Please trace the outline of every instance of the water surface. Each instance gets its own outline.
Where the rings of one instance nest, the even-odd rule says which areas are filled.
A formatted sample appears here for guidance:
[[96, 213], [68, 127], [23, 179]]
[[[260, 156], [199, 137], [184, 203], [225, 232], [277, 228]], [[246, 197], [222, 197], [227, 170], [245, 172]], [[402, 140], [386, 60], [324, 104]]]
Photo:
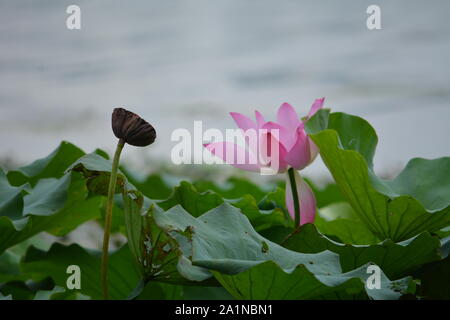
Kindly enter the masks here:
[[[66, 7], [74, 1], [0, 1], [0, 158], [11, 157], [23, 164], [49, 153], [62, 139], [70, 141], [89, 152], [98, 147], [111, 151], [115, 144], [110, 126], [110, 114], [113, 107], [124, 106], [140, 114], [154, 125], [158, 132], [158, 141], [150, 149], [129, 148], [124, 155], [125, 159], [141, 165], [148, 159], [169, 159], [171, 147], [170, 134], [177, 127], [192, 129], [194, 120], [204, 120], [204, 126], [222, 129], [235, 127], [227, 112], [237, 111], [252, 115], [256, 108], [273, 118], [278, 106], [286, 101], [294, 105], [301, 114], [306, 113], [315, 98], [326, 96], [326, 105], [334, 110], [360, 115], [370, 121], [379, 134], [379, 144], [375, 164], [378, 172], [400, 168], [413, 156], [432, 158], [449, 155], [450, 147], [450, 76], [449, 72], [450, 42], [449, 1], [377, 1], [382, 11], [382, 30], [369, 31], [366, 27], [366, 8], [372, 1], [298, 1], [294, 0], [232, 1], [76, 1], [82, 11], [82, 30], [66, 30]], [[306, 170], [311, 174], [323, 174], [326, 168], [318, 161]]]

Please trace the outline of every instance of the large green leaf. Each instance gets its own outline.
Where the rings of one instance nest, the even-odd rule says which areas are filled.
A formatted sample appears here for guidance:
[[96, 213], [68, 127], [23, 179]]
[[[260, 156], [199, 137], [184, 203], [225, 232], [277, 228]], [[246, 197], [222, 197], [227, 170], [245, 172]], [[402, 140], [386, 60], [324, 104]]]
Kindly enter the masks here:
[[12, 295], [8, 294], [10, 295], [4, 296], [1, 292], [0, 294], [0, 300], [12, 300]]
[[32, 299], [36, 291], [24, 282], [22, 281], [13, 281], [2, 284], [0, 287], [0, 294], [6, 296], [11, 296], [13, 300], [28, 300]]
[[[22, 261], [21, 266], [22, 271], [29, 274], [35, 280], [40, 280], [50, 276], [57, 286], [65, 288], [67, 280], [70, 275], [66, 272], [68, 266], [73, 265], [79, 266], [81, 271], [81, 290], [74, 289], [73, 292], [77, 292], [95, 299], [101, 299], [102, 295], [100, 283], [100, 268], [101, 260], [99, 251], [87, 250], [75, 244], [67, 246], [56, 243], [47, 251], [38, 249], [31, 247]], [[109, 291], [111, 299], [126, 299], [138, 282], [140, 278], [127, 245], [126, 245], [110, 255], [109, 264], [109, 275], [108, 279], [109, 287]]]
[[179, 285], [150, 281], [144, 287], [134, 299], [137, 300], [182, 300], [184, 297], [183, 286]]
[[9, 282], [9, 281], [26, 280], [26, 275], [21, 274], [19, 267], [19, 261], [20, 257], [10, 252], [7, 251], [0, 255], [0, 283]]
[[144, 289], [142, 291], [136, 298], [136, 300], [229, 300], [234, 298], [222, 287], [186, 286], [157, 282], [148, 282]]
[[446, 300], [450, 299], [450, 285], [449, 287], [450, 279], [450, 236], [441, 240], [440, 254], [445, 258], [443, 260], [430, 263], [424, 266], [413, 275], [420, 280], [420, 285], [418, 289], [417, 296], [418, 296], [424, 299], [442, 300]]
[[144, 179], [139, 179], [136, 175], [129, 172], [122, 168], [122, 170], [127, 177], [131, 184], [132, 184], [145, 196], [152, 199], [166, 199], [171, 195], [172, 191], [172, 186], [168, 183], [163, 175], [156, 174], [152, 174], [148, 176]]
[[34, 300], [87, 300], [90, 298], [88, 297], [83, 295], [78, 292], [67, 289], [57, 286], [56, 285], [53, 289], [49, 290], [41, 290], [37, 291], [33, 299]]
[[40, 249], [48, 249], [50, 246], [49, 240], [45, 239], [40, 235], [35, 236], [23, 241], [9, 249], [4, 252], [0, 256], [0, 283], [4, 283], [12, 281], [24, 281], [28, 280], [28, 275], [22, 272], [21, 272], [19, 264], [22, 257], [26, 252], [27, 249], [32, 245]]
[[287, 272], [278, 265], [270, 260], [259, 264], [238, 274], [231, 275], [215, 271], [212, 271], [219, 281], [236, 299], [269, 300], [329, 299], [366, 299], [368, 295], [371, 299], [380, 300], [393, 300], [397, 299], [404, 293], [408, 292], [407, 288], [409, 280], [405, 278], [401, 280], [392, 282], [381, 272], [381, 278], [380, 289], [369, 289], [365, 288], [364, 281], [367, 277], [366, 268], [360, 268], [350, 272], [337, 274], [319, 273], [313, 273], [308, 269], [306, 265], [299, 265], [291, 272]]
[[[364, 285], [367, 278], [366, 265], [346, 273], [342, 272], [338, 255], [330, 251], [311, 254], [300, 253], [286, 249], [262, 237], [254, 230], [249, 221], [238, 209], [225, 203], [197, 218], [193, 217], [180, 206], [176, 206], [165, 212], [155, 211], [155, 222], [178, 243], [180, 254], [177, 270], [188, 279], [200, 281], [211, 277], [210, 269], [219, 281], [235, 298], [244, 299], [280, 299], [284, 298], [295, 299], [317, 298], [322, 295], [341, 293], [346, 296], [361, 295], [376, 299], [383, 298], [397, 298], [401, 295], [397, 291], [405, 290], [408, 279], [403, 279], [399, 282], [392, 282], [382, 273], [382, 290], [366, 290]], [[285, 285], [293, 283], [292, 294], [286, 294]]]
[[219, 195], [211, 191], [206, 191], [201, 193], [197, 191], [193, 185], [186, 181], [182, 181], [179, 186], [175, 187], [175, 188], [172, 194], [168, 199], [158, 202], [158, 204], [162, 209], [167, 210], [176, 205], [180, 205], [193, 216], [197, 217], [224, 202], [223, 198]]
[[48, 276], [38, 281], [34, 281], [30, 279], [26, 281], [20, 280], [14, 280], [3, 283], [0, 284], [0, 293], [6, 296], [11, 295], [12, 299], [17, 300], [28, 300], [33, 299], [37, 292], [44, 290], [51, 290], [54, 286], [53, 282]]
[[188, 286], [183, 286], [183, 295], [184, 299], [189, 300], [232, 300], [233, 298], [228, 292], [227, 290], [222, 287], [210, 287]]
[[[14, 220], [14, 223], [17, 228], [21, 228], [26, 223], [26, 219], [22, 216], [24, 204], [23, 197], [26, 193], [24, 190], [27, 189], [29, 190], [29, 186], [25, 185], [21, 187], [16, 187], [11, 185], [2, 169], [0, 169], [0, 218], [5, 217], [4, 219]], [[2, 223], [0, 219], [0, 226]]]
[[424, 231], [436, 231], [450, 224], [450, 175], [446, 174], [450, 171], [450, 157], [432, 160], [420, 159], [412, 159], [403, 171], [393, 181], [386, 181], [379, 178], [373, 173], [373, 158], [377, 142], [377, 136], [370, 124], [361, 118], [343, 113], [333, 113], [328, 116], [328, 110], [320, 110], [306, 125], [307, 131], [320, 150], [321, 157], [333, 176], [343, 195], [370, 231], [380, 239], [390, 239], [394, 241], [400, 241], [408, 239]]
[[434, 261], [438, 261], [443, 258], [439, 251], [441, 244], [438, 238], [425, 233], [413, 238], [399, 243], [395, 243], [390, 240], [386, 240], [376, 245], [346, 245], [333, 241], [322, 235], [318, 232], [314, 225], [310, 224], [305, 224], [301, 229], [286, 240], [283, 244], [284, 247], [298, 252], [309, 253], [321, 252], [325, 250], [329, 250], [339, 254], [341, 266], [344, 272], [350, 271], [368, 263], [376, 263], [390, 279], [398, 279], [412, 273], [423, 265]]
[[[274, 197], [279, 195], [280, 189], [276, 190], [275, 193], [268, 193], [264, 199], [260, 203], [250, 194], [244, 194], [237, 198], [226, 199], [217, 193], [209, 190], [202, 192], [198, 192], [195, 186], [186, 181], [182, 181], [179, 186], [175, 188], [172, 195], [168, 199], [157, 202], [158, 206], [165, 210], [167, 210], [177, 205], [180, 205], [193, 216], [197, 217], [225, 202], [226, 202], [240, 209], [250, 220], [257, 231], [261, 231], [271, 227], [278, 226], [288, 227], [292, 225], [290, 219], [287, 219], [283, 209], [275, 205], [267, 206], [267, 202], [271, 201]], [[281, 195], [284, 197], [284, 193]]]
[[77, 159], [85, 153], [81, 150], [68, 142], [63, 142], [50, 155], [18, 170], [10, 171], [6, 174], [0, 169], [0, 253], [12, 246], [43, 231], [47, 231], [56, 235], [65, 235], [82, 223], [99, 216], [102, 199], [98, 197], [89, 197], [83, 177], [77, 173], [65, 173], [67, 168]]
[[65, 171], [72, 163], [85, 154], [83, 151], [71, 143], [63, 141], [54, 151], [45, 158], [39, 159], [24, 167], [14, 170], [8, 172], [8, 179], [12, 185], [17, 186], [28, 183], [34, 186], [39, 179], [48, 178], [61, 178]]
[[[62, 235], [66, 234], [84, 222], [100, 215], [101, 199], [98, 197], [88, 197], [88, 191], [85, 185], [85, 181], [79, 173], [73, 172], [66, 174], [59, 179], [51, 178], [39, 180], [33, 189], [27, 189], [27, 193], [17, 188], [14, 194], [5, 206], [0, 210], [0, 253], [12, 246], [43, 231], [47, 231], [57, 235]], [[8, 185], [4, 175], [0, 174], [0, 188], [14, 188]]]
[[366, 226], [359, 218], [351, 207], [347, 202], [336, 202], [320, 208], [314, 222], [315, 225], [321, 233], [339, 241], [340, 242], [348, 244], [359, 244], [363, 245], [380, 243], [380, 241]]
[[309, 178], [305, 178], [313, 191], [316, 199], [316, 203], [318, 208], [326, 207], [334, 203], [341, 202], [345, 201], [337, 185], [333, 183], [328, 183], [324, 187], [318, 188]]
[[251, 195], [256, 201], [260, 201], [264, 197], [266, 193], [270, 191], [270, 186], [264, 190], [257, 185], [253, 183], [247, 179], [236, 177], [229, 177], [225, 183], [221, 184], [217, 184], [211, 181], [201, 180], [193, 182], [195, 187], [198, 191], [202, 192], [210, 190], [215, 192], [219, 194], [223, 197], [229, 199], [234, 199], [239, 198], [247, 194]]

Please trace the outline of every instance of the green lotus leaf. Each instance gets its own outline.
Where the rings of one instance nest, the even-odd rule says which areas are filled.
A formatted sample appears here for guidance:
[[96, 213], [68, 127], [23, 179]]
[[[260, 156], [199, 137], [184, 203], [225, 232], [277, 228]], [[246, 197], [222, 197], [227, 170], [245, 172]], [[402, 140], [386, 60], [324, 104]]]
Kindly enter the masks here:
[[317, 298], [322, 295], [339, 293], [362, 296], [377, 299], [384, 298], [388, 299], [401, 297], [399, 291], [406, 291], [409, 280], [405, 278], [393, 283], [382, 273], [382, 290], [367, 290], [364, 285], [368, 275], [366, 271], [368, 264], [346, 273], [342, 271], [338, 255], [328, 250], [313, 254], [299, 253], [282, 247], [264, 238], [255, 231], [246, 217], [237, 208], [225, 203], [195, 219], [180, 206], [176, 206], [165, 212], [154, 211], [155, 223], [177, 242], [180, 254], [178, 264], [178, 271], [188, 279], [196, 281], [204, 280], [212, 276], [211, 271], [219, 281], [236, 299], [279, 299], [286, 298], [285, 283], [303, 283], [287, 298], [295, 299]]
[[[55, 242], [48, 251], [30, 247], [26, 254], [21, 262], [21, 269], [35, 280], [40, 280], [50, 276], [57, 286], [66, 288], [66, 283], [70, 274], [67, 273], [67, 267], [71, 265], [76, 265], [80, 267], [81, 279], [81, 289], [74, 289], [71, 291], [80, 293], [93, 299], [102, 299], [102, 293], [100, 283], [100, 268], [101, 260], [99, 251], [85, 249], [75, 244], [67, 246]], [[139, 274], [133, 262], [132, 256], [127, 245], [110, 254], [109, 263], [109, 293], [111, 299], [126, 299], [140, 279]]]
[[[101, 198], [97, 197], [88, 197], [88, 192], [83, 178], [78, 172], [66, 173], [63, 177], [57, 179], [53, 178], [41, 179], [37, 182], [34, 188], [30, 189], [25, 192], [19, 188], [15, 191], [14, 195], [0, 210], [0, 253], [6, 249], [43, 231], [49, 232], [55, 235], [64, 235], [71, 231], [79, 225], [86, 221], [100, 216]], [[0, 170], [0, 187], [2, 191], [7, 190], [11, 191], [12, 187], [8, 185], [4, 175]]]
[[150, 281], [145, 286], [140, 293], [135, 299], [138, 300], [230, 300], [234, 298], [222, 287], [193, 286], [179, 285]]
[[338, 241], [347, 244], [356, 244], [360, 245], [375, 244], [379, 243], [380, 241], [366, 226], [359, 218], [348, 202], [335, 202], [319, 209], [318, 214], [315, 219], [314, 224], [321, 233]]
[[258, 203], [272, 188], [262, 189], [256, 184], [246, 179], [238, 177], [229, 177], [224, 184], [218, 184], [211, 181], [202, 180], [196, 181], [194, 183], [195, 188], [200, 192], [208, 191], [209, 190], [219, 194], [224, 198], [230, 199], [234, 199], [239, 198], [247, 194], [251, 195]]
[[283, 243], [283, 246], [291, 250], [304, 253], [314, 253], [329, 250], [338, 254], [340, 258], [341, 267], [344, 272], [348, 272], [368, 263], [376, 263], [390, 279], [398, 279], [412, 273], [424, 265], [428, 263], [441, 260], [445, 257], [440, 253], [441, 243], [439, 239], [430, 235], [429, 233], [425, 233], [405, 241], [399, 243], [395, 243], [390, 240], [386, 240], [380, 243], [373, 245], [346, 245], [332, 240], [320, 234], [314, 225], [310, 224], [303, 225], [298, 233], [294, 234]]
[[172, 184], [166, 181], [164, 175], [156, 174], [152, 174], [148, 176], [144, 179], [142, 179], [136, 174], [134, 174], [122, 167], [121, 170], [126, 176], [132, 185], [134, 185], [145, 197], [153, 199], [166, 199], [172, 194], [173, 188]]
[[24, 167], [14, 170], [8, 172], [8, 179], [12, 186], [19, 186], [28, 183], [35, 185], [38, 180], [46, 178], [59, 178], [63, 176], [67, 168], [75, 161], [85, 154], [82, 150], [69, 142], [63, 141], [54, 151], [45, 158], [39, 159]]
[[213, 271], [214, 275], [219, 281], [236, 299], [267, 300], [282, 300], [331, 299], [335, 300], [364, 299], [370, 298], [376, 300], [396, 300], [404, 293], [408, 293], [409, 278], [404, 278], [397, 281], [391, 281], [381, 272], [380, 289], [366, 289], [364, 280], [367, 276], [366, 266], [347, 273], [331, 274], [323, 274], [313, 273], [304, 265], [299, 265], [291, 272], [287, 272], [273, 261], [266, 261], [237, 274], [232, 275], [221, 272]]
[[421, 281], [417, 291], [417, 296], [424, 299], [441, 300], [446, 300], [450, 299], [450, 286], [448, 285], [450, 282], [450, 236], [441, 240], [441, 247], [439, 251], [444, 258], [443, 260], [434, 262], [427, 264], [413, 274], [413, 275]]
[[197, 191], [193, 185], [186, 181], [182, 181], [179, 186], [175, 187], [175, 188], [172, 194], [168, 199], [158, 202], [158, 206], [165, 210], [167, 210], [176, 205], [180, 205], [193, 216], [197, 217], [224, 202], [223, 198], [218, 194], [211, 191], [206, 191], [201, 193]]
[[12, 300], [12, 295], [8, 294], [10, 295], [4, 296], [4, 295], [0, 293], [0, 300]]
[[306, 130], [320, 150], [321, 157], [333, 176], [342, 194], [352, 207], [360, 219], [375, 236], [381, 240], [390, 239], [396, 242], [406, 240], [425, 231], [432, 232], [450, 225], [450, 175], [444, 173], [450, 172], [450, 157], [446, 157], [432, 160], [415, 158], [411, 160], [403, 171], [394, 180], [384, 180], [376, 176], [373, 170], [373, 158], [378, 139], [375, 131], [368, 122], [361, 118], [343, 113], [333, 113], [328, 116], [328, 110], [321, 110], [306, 123]]
[[89, 197], [83, 177], [76, 172], [66, 173], [67, 168], [77, 159], [85, 153], [79, 148], [67, 142], [63, 142], [50, 155], [17, 170], [10, 171], [6, 174], [0, 169], [0, 252], [43, 231], [49, 232], [55, 235], [65, 235], [82, 223], [99, 216], [102, 200], [98, 197]]
[[449, 236], [450, 236], [450, 226], [443, 228], [442, 229], [435, 232], [435, 234], [439, 236], [441, 238], [445, 238]]
[[140, 292], [134, 299], [137, 300], [182, 300], [184, 297], [183, 286], [158, 282], [150, 281], [152, 282], [147, 282]]
[[49, 290], [41, 290], [37, 291], [33, 299], [34, 300], [87, 300], [90, 298], [76, 291], [69, 290], [59, 286], [55, 286], [53, 289]]
[[3, 283], [11, 281], [22, 281], [27, 280], [27, 276], [21, 273], [19, 267], [19, 261], [20, 257], [10, 252], [7, 251], [0, 255], [0, 283]]
[[24, 281], [28, 280], [28, 275], [22, 272], [21, 272], [19, 263], [21, 258], [25, 255], [27, 249], [32, 245], [38, 248], [43, 249], [48, 249], [50, 246], [49, 240], [45, 239], [40, 235], [37, 235], [33, 237], [23, 241], [7, 250], [0, 255], [0, 283], [4, 283], [14, 281]]
[[0, 290], [0, 295], [8, 297], [12, 298], [8, 300], [28, 300], [32, 299], [35, 293], [32, 288], [24, 282], [22, 281], [9, 281], [11, 282], [4, 283], [1, 285]]
[[[198, 192], [195, 186], [186, 181], [182, 181], [179, 186], [175, 188], [171, 197], [165, 200], [156, 202], [162, 209], [167, 210], [177, 205], [180, 205], [193, 216], [197, 217], [225, 202], [226, 202], [240, 209], [248, 217], [255, 228], [259, 231], [276, 226], [280, 226], [287, 227], [292, 225], [290, 218], [286, 219], [286, 215], [283, 209], [273, 204], [269, 209], [260, 209], [267, 206], [257, 202], [255, 198], [249, 194], [245, 194], [239, 198], [229, 199], [224, 198], [219, 194], [209, 190], [202, 192]], [[269, 201], [275, 197], [275, 193], [270, 193], [261, 201], [265, 202]], [[282, 196], [284, 197], [284, 192]]]

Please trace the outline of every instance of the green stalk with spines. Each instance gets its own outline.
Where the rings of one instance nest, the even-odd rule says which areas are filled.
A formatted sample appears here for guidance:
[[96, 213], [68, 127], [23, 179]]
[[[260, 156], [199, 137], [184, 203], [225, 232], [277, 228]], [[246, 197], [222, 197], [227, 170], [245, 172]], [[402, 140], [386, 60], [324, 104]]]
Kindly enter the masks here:
[[117, 174], [119, 162], [121, 152], [126, 142], [122, 139], [119, 139], [113, 160], [109, 183], [108, 191], [108, 195], [105, 214], [104, 232], [103, 243], [102, 255], [101, 268], [101, 282], [103, 297], [106, 301], [109, 297], [108, 286], [108, 274], [109, 252], [109, 244], [111, 228], [112, 221], [112, 217], [113, 203], [116, 185], [117, 178]]
[[294, 170], [296, 170], [292, 167], [288, 169], [288, 174], [293, 197], [294, 207], [295, 216], [294, 225], [295, 229], [299, 228], [300, 226], [300, 204], [298, 196], [297, 187], [295, 180], [295, 175]]

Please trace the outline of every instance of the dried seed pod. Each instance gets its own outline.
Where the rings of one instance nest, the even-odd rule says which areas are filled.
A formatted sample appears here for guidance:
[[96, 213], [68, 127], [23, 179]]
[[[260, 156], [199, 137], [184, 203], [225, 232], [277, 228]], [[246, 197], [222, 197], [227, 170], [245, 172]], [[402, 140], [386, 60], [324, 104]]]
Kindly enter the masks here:
[[156, 132], [152, 125], [147, 122], [136, 114], [123, 108], [115, 108], [112, 115], [112, 128], [114, 133], [117, 138], [122, 139], [127, 143], [134, 146], [147, 146], [153, 143], [156, 137]]

